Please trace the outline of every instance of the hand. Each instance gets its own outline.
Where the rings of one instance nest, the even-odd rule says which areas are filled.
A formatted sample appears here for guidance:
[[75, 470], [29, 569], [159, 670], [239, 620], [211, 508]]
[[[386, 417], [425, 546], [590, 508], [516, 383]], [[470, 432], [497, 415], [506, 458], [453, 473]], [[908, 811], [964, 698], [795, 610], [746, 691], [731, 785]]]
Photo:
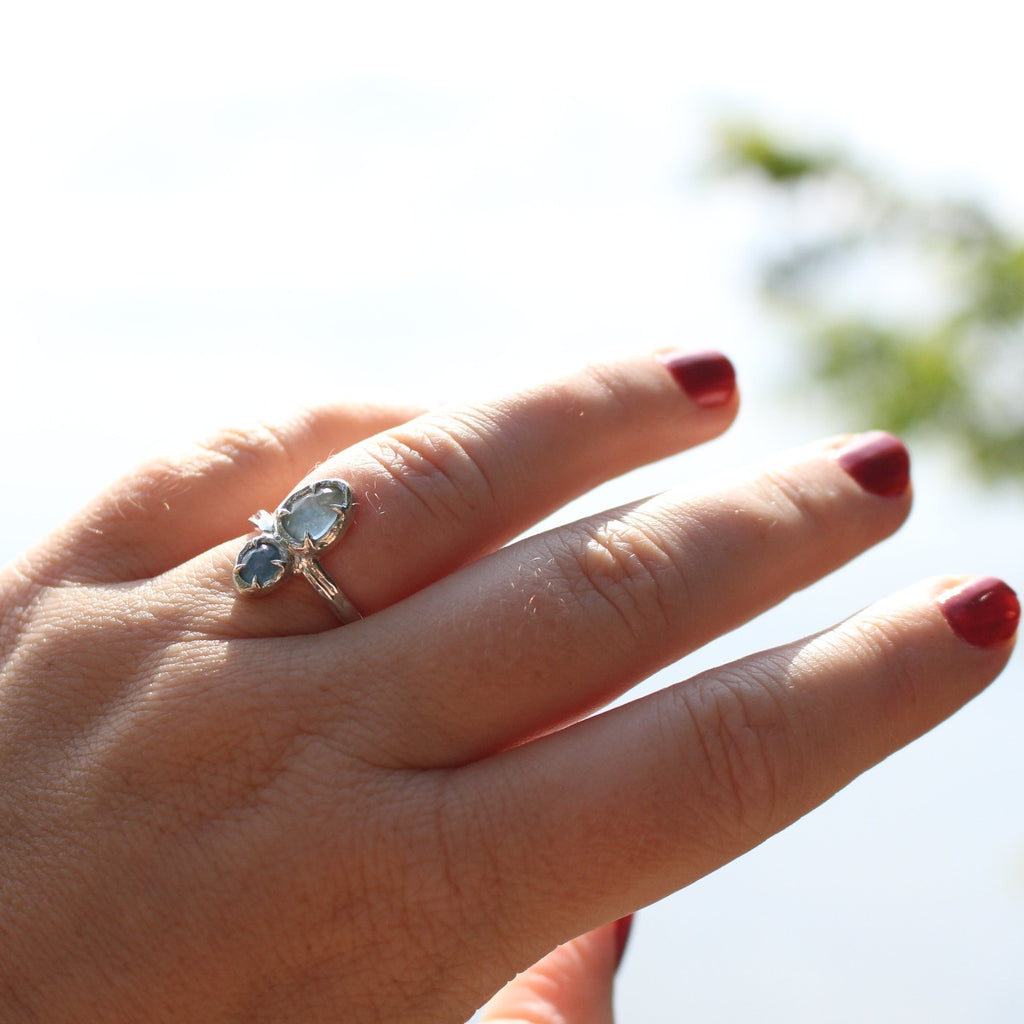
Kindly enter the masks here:
[[[746, 658], [605, 714], [585, 717], [645, 677], [830, 571], [899, 527], [910, 504], [905, 450], [895, 439], [874, 433], [817, 443], [752, 470], [644, 500], [509, 544], [510, 539], [594, 484], [717, 435], [736, 413], [731, 368], [721, 356], [638, 357], [484, 404], [405, 419], [397, 410], [342, 407], [309, 411], [273, 428], [229, 432], [173, 460], [152, 463], [115, 485], [62, 531], [3, 573], [0, 711], [0, 1018], [19, 1022], [461, 1022], [513, 975], [572, 937], [593, 931], [711, 871], [779, 830], [978, 693], [1005, 665], [1019, 610], [1011, 590], [994, 579], [938, 578], [893, 596], [825, 632]], [[247, 515], [276, 504], [304, 479], [344, 478], [357, 496], [351, 529], [321, 560], [366, 619], [338, 628], [328, 607], [300, 576], [261, 598], [236, 594], [231, 573]], [[610, 978], [613, 928], [592, 933], [590, 963]]]

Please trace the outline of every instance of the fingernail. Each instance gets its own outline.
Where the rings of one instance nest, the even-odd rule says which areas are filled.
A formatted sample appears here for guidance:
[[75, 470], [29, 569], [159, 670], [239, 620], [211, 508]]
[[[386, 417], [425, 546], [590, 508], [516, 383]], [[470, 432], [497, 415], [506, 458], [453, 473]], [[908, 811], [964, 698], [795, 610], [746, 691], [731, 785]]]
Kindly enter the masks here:
[[616, 960], [616, 971], [621, 964], [631, 931], [633, 922], [634, 914], [629, 914], [615, 922]]
[[1016, 593], [1005, 583], [995, 577], [983, 577], [967, 583], [942, 600], [941, 607], [945, 617], [955, 633], [966, 642], [976, 647], [991, 647], [1009, 640], [1016, 631], [1020, 617], [1020, 604]]
[[883, 497], [894, 497], [903, 494], [909, 485], [910, 477], [909, 455], [906, 448], [898, 438], [885, 432], [876, 431], [861, 435], [837, 452], [838, 463], [866, 492]]
[[736, 389], [735, 369], [729, 359], [717, 352], [690, 353], [679, 351], [659, 353], [658, 357], [682, 390], [695, 402], [702, 407], [712, 407], [724, 405], [730, 400]]

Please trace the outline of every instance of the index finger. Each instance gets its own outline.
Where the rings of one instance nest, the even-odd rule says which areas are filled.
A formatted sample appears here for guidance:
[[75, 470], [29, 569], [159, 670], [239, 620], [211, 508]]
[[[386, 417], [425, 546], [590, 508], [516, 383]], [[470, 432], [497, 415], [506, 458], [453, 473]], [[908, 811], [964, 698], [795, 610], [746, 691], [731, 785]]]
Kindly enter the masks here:
[[[727, 665], [534, 742], [458, 770], [445, 848], [457, 853], [452, 871], [480, 898], [488, 928], [519, 941], [523, 965], [552, 944], [667, 895], [732, 860], [799, 818], [872, 766], [942, 721], [983, 689], [1001, 671], [1009, 657], [1021, 610], [1017, 597], [1006, 584], [991, 578], [929, 580], [879, 603], [822, 633]], [[489, 849], [484, 876], [473, 857], [459, 855], [484, 843]]]

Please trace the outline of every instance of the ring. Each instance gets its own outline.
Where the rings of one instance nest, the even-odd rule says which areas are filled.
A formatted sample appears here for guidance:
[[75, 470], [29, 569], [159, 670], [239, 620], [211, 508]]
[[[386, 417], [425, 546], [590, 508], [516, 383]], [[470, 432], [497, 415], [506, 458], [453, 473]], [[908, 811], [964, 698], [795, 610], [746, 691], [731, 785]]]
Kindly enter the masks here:
[[347, 529], [355, 503], [351, 488], [346, 482], [338, 479], [324, 479], [298, 488], [285, 499], [273, 514], [261, 509], [249, 519], [260, 533], [244, 545], [236, 559], [233, 576], [236, 589], [243, 594], [261, 594], [273, 589], [295, 572], [301, 573], [332, 609], [340, 621], [346, 625], [363, 617], [320, 564], [316, 556], [335, 543]]

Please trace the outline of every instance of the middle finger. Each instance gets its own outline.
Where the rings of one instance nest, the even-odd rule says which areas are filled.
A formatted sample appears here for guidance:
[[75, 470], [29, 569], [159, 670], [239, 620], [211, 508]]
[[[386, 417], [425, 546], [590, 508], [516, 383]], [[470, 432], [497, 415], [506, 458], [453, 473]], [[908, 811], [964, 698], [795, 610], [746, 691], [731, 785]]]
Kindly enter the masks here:
[[[365, 632], [321, 637], [324, 666], [344, 656], [359, 669], [348, 692], [358, 689], [382, 735], [394, 736], [393, 755], [397, 764], [437, 767], [461, 764], [577, 719], [653, 673], [821, 577], [896, 530], [910, 509], [909, 460], [902, 442], [888, 434], [872, 433], [814, 444], [698, 492], [682, 489], [528, 538], [473, 565], [380, 614]], [[381, 643], [384, 634], [401, 642]]]

